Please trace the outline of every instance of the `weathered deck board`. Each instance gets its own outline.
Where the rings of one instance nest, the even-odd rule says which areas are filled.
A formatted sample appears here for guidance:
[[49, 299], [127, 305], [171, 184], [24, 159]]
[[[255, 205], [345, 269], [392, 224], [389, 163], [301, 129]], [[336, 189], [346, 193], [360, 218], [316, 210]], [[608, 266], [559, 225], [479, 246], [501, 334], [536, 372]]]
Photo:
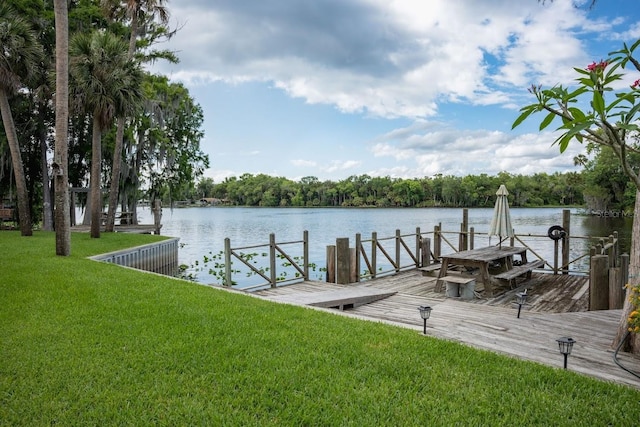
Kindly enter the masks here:
[[388, 297], [394, 294], [395, 292], [382, 291], [371, 287], [363, 287], [359, 286], [346, 288], [330, 290], [325, 290], [321, 292], [313, 292], [291, 293], [274, 297], [274, 301], [285, 302], [302, 305], [310, 305], [318, 307], [332, 308], [348, 306], [355, 307], [364, 304], [368, 304]]
[[[463, 343], [470, 346], [562, 368], [563, 359], [555, 340], [562, 336], [570, 336], [577, 341], [568, 362], [569, 370], [640, 389], [640, 380], [618, 367], [613, 360], [611, 345], [621, 314], [621, 310], [586, 311], [589, 296], [585, 289], [588, 277], [564, 275], [533, 274], [532, 279], [511, 290], [500, 289], [497, 297], [466, 300], [445, 297], [444, 292], [435, 293], [435, 277], [424, 277], [418, 269], [353, 285], [339, 285], [311, 281], [253, 293], [274, 301], [285, 295], [316, 293], [356, 287], [372, 287], [382, 292], [396, 292], [392, 296], [338, 313], [350, 316], [409, 327], [421, 332], [423, 324], [418, 312], [419, 305], [430, 305], [434, 309], [427, 323], [427, 335]], [[520, 320], [516, 318], [515, 293], [528, 289], [530, 305], [522, 311]], [[629, 369], [640, 373], [640, 360], [621, 352], [618, 359]]]

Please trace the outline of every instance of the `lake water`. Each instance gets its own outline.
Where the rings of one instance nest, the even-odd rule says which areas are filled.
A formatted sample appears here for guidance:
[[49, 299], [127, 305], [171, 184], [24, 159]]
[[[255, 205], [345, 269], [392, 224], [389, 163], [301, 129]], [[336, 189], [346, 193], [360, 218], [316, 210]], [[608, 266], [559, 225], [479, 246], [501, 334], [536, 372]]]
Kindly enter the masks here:
[[[302, 240], [304, 229], [309, 232], [310, 261], [324, 268], [326, 253], [326, 246], [335, 244], [336, 238], [348, 237], [352, 247], [357, 233], [361, 233], [363, 239], [371, 239], [371, 232], [378, 232], [378, 238], [393, 237], [397, 229], [404, 235], [415, 233], [416, 227], [420, 227], [422, 232], [432, 232], [435, 225], [441, 224], [448, 240], [457, 246], [457, 236], [462, 220], [463, 210], [459, 208], [401, 208], [397, 209], [373, 208], [259, 208], [238, 207], [195, 207], [197, 208], [163, 209], [162, 234], [180, 238], [181, 246], [179, 256], [180, 263], [192, 266], [197, 262], [202, 266], [202, 256], [219, 254], [224, 250], [224, 238], [230, 238], [232, 248], [269, 244], [269, 233], [274, 233], [278, 243]], [[550, 261], [553, 257], [553, 241], [546, 236], [549, 226], [562, 224], [562, 208], [513, 208], [511, 212], [514, 230], [518, 236], [538, 235], [524, 240], [539, 255]], [[628, 252], [632, 218], [606, 218], [581, 215], [577, 209], [571, 209], [571, 236], [607, 236], [616, 230], [620, 233], [623, 250]], [[475, 247], [498, 243], [497, 237], [488, 238], [488, 232], [493, 214], [493, 208], [468, 209], [468, 223], [479, 234], [475, 239]], [[586, 252], [593, 243], [585, 240], [571, 241], [571, 260]], [[203, 283], [220, 282], [205, 269], [199, 268], [196, 280]], [[151, 211], [142, 207], [139, 211], [139, 223], [153, 223]], [[233, 277], [239, 284], [255, 282], [255, 278]], [[588, 268], [584, 260], [575, 266], [578, 270]], [[451, 248], [443, 244], [443, 253], [453, 252]], [[302, 253], [301, 249], [292, 249], [293, 255]], [[266, 247], [254, 251], [266, 252]], [[319, 274], [311, 278], [319, 278], [323, 275]], [[409, 248], [414, 245], [410, 239]]]

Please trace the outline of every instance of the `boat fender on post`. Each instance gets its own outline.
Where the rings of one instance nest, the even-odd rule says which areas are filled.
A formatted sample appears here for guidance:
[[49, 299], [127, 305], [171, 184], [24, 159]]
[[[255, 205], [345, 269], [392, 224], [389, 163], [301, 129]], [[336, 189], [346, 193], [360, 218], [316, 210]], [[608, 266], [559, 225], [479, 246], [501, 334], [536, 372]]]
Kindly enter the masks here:
[[559, 240], [566, 236], [566, 232], [563, 227], [562, 227], [558, 225], [554, 225], [549, 228], [547, 233], [549, 238], [553, 240]]

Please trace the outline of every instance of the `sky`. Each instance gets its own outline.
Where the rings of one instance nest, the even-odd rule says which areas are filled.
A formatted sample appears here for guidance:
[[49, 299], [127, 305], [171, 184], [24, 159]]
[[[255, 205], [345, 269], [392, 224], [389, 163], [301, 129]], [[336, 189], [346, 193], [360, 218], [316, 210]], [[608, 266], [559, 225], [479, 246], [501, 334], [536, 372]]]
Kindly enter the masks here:
[[[536, 101], [527, 89], [532, 85], [571, 85], [577, 76], [574, 67], [583, 68], [640, 38], [640, 11], [635, 0], [599, 0], [593, 8], [575, 6], [576, 1], [486, 0], [168, 0], [171, 27], [179, 29], [173, 39], [157, 47], [177, 52], [179, 64], [156, 63], [154, 69], [185, 85], [204, 112], [202, 150], [210, 157], [210, 167], [204, 174], [218, 183], [231, 176], [265, 174], [297, 180], [308, 176], [337, 181], [356, 175], [420, 178], [438, 175], [527, 174], [578, 171], [572, 159], [586, 150], [574, 141], [562, 155], [553, 143], [557, 136], [552, 130], [539, 132], [540, 115], [511, 130], [520, 108]], [[639, 77], [630, 71], [619, 84], [627, 87]]]

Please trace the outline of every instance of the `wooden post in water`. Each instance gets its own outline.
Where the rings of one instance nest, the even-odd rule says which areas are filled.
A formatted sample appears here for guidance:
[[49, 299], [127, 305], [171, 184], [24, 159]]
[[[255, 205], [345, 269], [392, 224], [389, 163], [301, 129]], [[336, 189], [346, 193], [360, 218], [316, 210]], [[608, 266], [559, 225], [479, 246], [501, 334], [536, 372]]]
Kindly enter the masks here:
[[609, 271], [608, 266], [608, 257], [605, 255], [596, 255], [591, 258], [589, 299], [589, 310], [605, 310], [609, 308], [609, 280], [608, 275]]
[[336, 245], [328, 245], [326, 249], [326, 282], [331, 283], [336, 283]]
[[471, 227], [470, 229], [469, 242], [469, 249], [472, 250], [474, 249], [474, 240], [475, 234], [474, 227]]
[[336, 283], [341, 284], [348, 284], [350, 277], [350, 263], [349, 238], [337, 238], [336, 241]]

